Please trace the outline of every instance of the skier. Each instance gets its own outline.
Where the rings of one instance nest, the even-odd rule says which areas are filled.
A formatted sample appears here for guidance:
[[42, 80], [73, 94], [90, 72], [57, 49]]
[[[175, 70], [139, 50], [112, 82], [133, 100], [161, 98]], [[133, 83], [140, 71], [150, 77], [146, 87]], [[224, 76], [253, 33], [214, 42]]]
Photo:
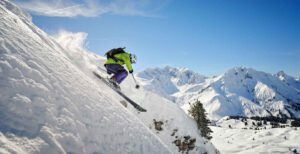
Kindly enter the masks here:
[[125, 64], [130, 74], [131, 73], [132, 75], [133, 71], [132, 64], [135, 64], [137, 60], [137, 58], [135, 54], [128, 53], [123, 50], [126, 48], [116, 48], [109, 50], [105, 55], [107, 56], [107, 60], [104, 65], [106, 69], [108, 74], [113, 74], [113, 75], [109, 80], [116, 88], [120, 89], [120, 88], [119, 84], [128, 76], [128, 72], [126, 70], [123, 66]]

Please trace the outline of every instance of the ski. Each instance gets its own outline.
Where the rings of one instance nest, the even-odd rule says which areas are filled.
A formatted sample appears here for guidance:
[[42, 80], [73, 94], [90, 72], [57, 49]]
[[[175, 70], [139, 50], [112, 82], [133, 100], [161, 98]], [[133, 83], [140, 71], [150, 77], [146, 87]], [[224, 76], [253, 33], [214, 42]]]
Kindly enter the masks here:
[[110, 84], [109, 81], [108, 81], [97, 73], [95, 72], [93, 72], [94, 75], [107, 85], [116, 92], [122, 97], [136, 109], [141, 112], [145, 112], [148, 111], [136, 103], [132, 100], [119, 90], [114, 87], [112, 87], [114, 86]]

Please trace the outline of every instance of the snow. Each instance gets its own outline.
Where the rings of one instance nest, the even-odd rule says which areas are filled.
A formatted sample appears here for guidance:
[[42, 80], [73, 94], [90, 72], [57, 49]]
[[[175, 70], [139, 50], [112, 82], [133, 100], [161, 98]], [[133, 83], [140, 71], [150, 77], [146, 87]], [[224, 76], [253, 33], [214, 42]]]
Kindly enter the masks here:
[[[175, 139], [171, 134], [174, 129], [179, 129], [176, 133], [179, 138], [188, 135], [196, 139], [196, 148], [189, 153], [218, 153], [213, 145], [205, 139], [201, 137], [194, 121], [190, 118], [175, 104], [150, 92], [134, 89], [133, 80], [128, 78], [121, 87], [125, 93], [147, 109], [147, 113], [139, 113], [129, 105], [127, 109], [119, 102], [124, 99], [93, 75], [92, 71], [99, 67], [103, 68], [104, 58], [89, 52], [85, 49], [87, 33], [75, 33], [63, 31], [51, 37], [33, 24], [30, 17], [16, 6], [7, 0], [0, 0], [0, 102], [0, 153], [99, 153], [178, 153], [178, 148], [172, 143]], [[164, 121], [163, 130], [158, 132], [153, 127], [153, 119]]]
[[[31, 22], [24, 20], [20, 20], [18, 16], [1, 5], [1, 35], [4, 41], [1, 44], [1, 59], [0, 63], [1, 71], [1, 112], [1, 132], [5, 134], [13, 134], [22, 137], [26, 137], [32, 142], [39, 137], [45, 143], [40, 145], [40, 150], [44, 149], [43, 153], [92, 153], [96, 152], [101, 153], [144, 153], [148, 152], [152, 153], [164, 152], [168, 153], [169, 151], [135, 116], [121, 107], [117, 98], [109, 88], [105, 93], [100, 90], [106, 86], [93, 77], [86, 75], [79, 70], [64, 53], [66, 53], [55, 41], [51, 39], [44, 33], [39, 33], [40, 30], [35, 27]], [[18, 147], [26, 152], [27, 143]], [[6, 137], [10, 142], [14, 139], [10, 137]], [[6, 0], [1, 3], [9, 3]]]
[[188, 69], [184, 68], [174, 68], [170, 66], [167, 66], [163, 68], [149, 68], [144, 71], [137, 74], [138, 80], [140, 80], [144, 88], [155, 93], [168, 99], [172, 101], [175, 101], [176, 95], [190, 89], [190, 86], [194, 86], [193, 85], [202, 83], [207, 78], [203, 76]]
[[223, 117], [223, 118], [215, 122], [214, 126], [210, 126], [213, 132], [212, 135], [212, 143], [222, 152], [220, 153], [230, 154], [234, 153], [238, 154], [251, 153], [295, 153], [294, 149], [299, 153], [300, 148], [299, 141], [300, 134], [299, 132], [299, 128], [291, 127], [291, 119], [287, 120], [286, 123], [278, 123], [279, 128], [273, 128], [270, 121], [258, 121], [251, 119], [241, 118], [231, 119], [228, 117]]
[[243, 129], [232, 129], [220, 127], [211, 126], [212, 131], [213, 131], [212, 135], [213, 137], [211, 141], [223, 154], [242, 154], [265, 153], [292, 153], [295, 148], [299, 153], [300, 149], [299, 140], [300, 135], [299, 130], [291, 127], [285, 128], [278, 128], [257, 130]]
[[[43, 153], [47, 154], [62, 153], [181, 153], [173, 142], [177, 139], [183, 139], [186, 135], [196, 139], [195, 148], [188, 153], [218, 153], [218, 148], [224, 153], [257, 153], [261, 152], [278, 153], [287, 153], [295, 149], [300, 150], [298, 145], [299, 131], [292, 128], [259, 130], [259, 131], [241, 129], [245, 126], [240, 121], [227, 121], [223, 118], [228, 115], [260, 116], [277, 115], [284, 115], [300, 117], [300, 112], [296, 110], [295, 105], [299, 104], [300, 95], [297, 85], [297, 81], [282, 72], [276, 75], [272, 75], [247, 68], [234, 68], [217, 77], [208, 78], [187, 69], [170, 67], [150, 69], [140, 73], [136, 77], [142, 86], [139, 90], [135, 89], [134, 82], [130, 76], [121, 85], [122, 91], [139, 104], [148, 110], [146, 113], [138, 113], [130, 104], [126, 109], [121, 102], [125, 100], [91, 73], [99, 68], [103, 68], [104, 58], [90, 52], [86, 48], [87, 43], [85, 41], [88, 35], [82, 32], [73, 32], [61, 31], [51, 37], [33, 24], [29, 15], [7, 0], [0, 0], [0, 120], [0, 153]], [[197, 100], [201, 100], [210, 118], [214, 120], [222, 119], [215, 124], [223, 127], [210, 127], [214, 130], [212, 142], [202, 137], [194, 121], [184, 112], [190, 108], [188, 103]], [[155, 128], [154, 120], [163, 122], [161, 131]], [[226, 128], [230, 124], [234, 129]], [[101, 75], [107, 74], [98, 70]], [[216, 149], [212, 143], [216, 145]]]
[[277, 77], [282, 81], [286, 83], [286, 84], [298, 90], [299, 92], [300, 90], [300, 80], [290, 76], [285, 73], [286, 72], [281, 71], [274, 75], [275, 76]]
[[[299, 140], [300, 135], [299, 130], [291, 127], [281, 128], [273, 128], [269, 125], [263, 125], [266, 129], [257, 130], [251, 129], [253, 120], [247, 120], [248, 124], [247, 126], [239, 120], [226, 120], [228, 115], [236, 115], [250, 117], [257, 116], [262, 117], [271, 116], [281, 116], [283, 115], [291, 117], [291, 113], [294, 117], [299, 117], [299, 110], [290, 106], [299, 104], [300, 100], [300, 94], [297, 90], [295, 84], [291, 84], [293, 80], [287, 80], [285, 74], [285, 79], [267, 73], [254, 70], [250, 68], [237, 67], [229, 70], [217, 77], [210, 78], [206, 78], [204, 82], [196, 84], [189, 84], [178, 86], [176, 85], [177, 89], [184, 87], [188, 88], [183, 91], [179, 91], [171, 95], [176, 103], [187, 113], [190, 107], [190, 103], [200, 100], [205, 108], [209, 118], [219, 127], [211, 126], [213, 132], [211, 141], [221, 153], [227, 154], [238, 153], [244, 154], [247, 153], [294, 153], [293, 150], [300, 151]], [[152, 80], [148, 80], [144, 78], [141, 82], [147, 82], [151, 83]], [[164, 80], [160, 80], [162, 85]], [[156, 91], [154, 86], [152, 91]]]
[[[253, 116], [277, 116], [300, 117], [300, 112], [299, 108], [300, 102], [300, 93], [296, 86], [298, 82], [293, 78], [283, 74], [282, 72], [276, 76], [249, 68], [237, 67], [227, 71], [223, 74], [217, 77], [207, 78], [201, 82], [180, 85], [172, 84], [175, 85], [174, 89], [180, 89], [176, 92], [168, 95], [167, 94], [156, 89], [159, 86], [148, 86], [155, 83], [153, 78], [149, 78], [144, 75], [141, 81], [145, 85], [148, 90], [162, 93], [165, 98], [170, 99], [175, 102], [187, 112], [191, 103], [195, 102], [196, 100], [200, 100], [203, 104], [208, 114], [208, 117], [212, 120], [218, 120], [225, 116], [232, 115], [237, 115], [250, 117]], [[170, 82], [169, 78], [162, 78], [158, 83], [162, 84]], [[155, 76], [168, 76], [166, 72], [162, 72], [156, 71]], [[148, 69], [139, 74], [153, 74], [151, 70]]]
[[[161, 138], [173, 152], [173, 153], [177, 153], [178, 149], [173, 142], [176, 139], [175, 136], [182, 138], [185, 136], [190, 136], [196, 139], [196, 143], [197, 149], [191, 153], [204, 153], [206, 152], [211, 153], [215, 153], [216, 151], [211, 143], [207, 140], [200, 137], [200, 133], [195, 122], [188, 116], [184, 113], [180, 107], [166, 99], [163, 99], [157, 95], [149, 92], [144, 92], [144, 90], [139, 91], [132, 89], [128, 89], [130, 86], [130, 82], [134, 81], [127, 80], [123, 88], [129, 96], [133, 99], [138, 102], [143, 102], [140, 104], [148, 110], [146, 113], [140, 113], [134, 112], [153, 132], [157, 134], [157, 136]], [[153, 120], [154, 119], [157, 121], [162, 121], [164, 122], [162, 131], [158, 131], [154, 129]], [[174, 136], [171, 136], [175, 128], [178, 130]], [[132, 90], [136, 91], [131, 93]], [[202, 144], [206, 142], [209, 143]]]
[[[300, 99], [300, 94], [292, 88], [283, 83], [275, 77], [269, 74], [251, 69], [247, 68], [235, 68], [226, 72], [219, 80], [215, 81], [213, 86], [209, 89], [200, 94], [199, 100], [208, 105], [211, 106], [211, 101], [205, 101], [206, 94], [210, 90], [217, 90], [216, 95], [220, 95], [224, 97], [228, 103], [219, 99], [225, 106], [232, 105], [236, 106], [233, 111], [229, 111], [221, 116], [222, 117], [228, 115], [238, 115], [251, 117], [252, 116], [280, 116], [283, 114], [289, 117], [299, 115], [299, 110], [291, 108], [287, 109], [287, 106], [298, 103]], [[223, 108], [219, 108], [216, 113], [219, 114]], [[210, 117], [216, 120], [219, 118]], [[209, 99], [213, 100], [214, 96]], [[290, 112], [294, 114], [290, 116]], [[239, 106], [240, 110], [237, 107]]]

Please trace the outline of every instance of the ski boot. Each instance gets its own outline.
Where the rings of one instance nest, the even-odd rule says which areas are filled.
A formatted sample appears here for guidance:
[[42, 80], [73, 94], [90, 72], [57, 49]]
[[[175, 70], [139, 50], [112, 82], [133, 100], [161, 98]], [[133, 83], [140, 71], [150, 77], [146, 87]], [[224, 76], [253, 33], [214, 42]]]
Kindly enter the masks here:
[[111, 85], [115, 88], [120, 91], [121, 89], [118, 83], [117, 82], [115, 77], [112, 77], [108, 79]]

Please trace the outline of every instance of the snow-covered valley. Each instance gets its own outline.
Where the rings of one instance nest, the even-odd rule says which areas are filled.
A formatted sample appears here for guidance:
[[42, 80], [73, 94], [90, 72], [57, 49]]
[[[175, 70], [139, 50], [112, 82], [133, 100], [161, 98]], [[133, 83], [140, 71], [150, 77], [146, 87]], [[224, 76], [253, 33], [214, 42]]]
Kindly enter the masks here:
[[299, 138], [300, 136], [299, 127], [290, 127], [291, 123], [288, 119], [286, 122], [282, 121], [281, 123], [274, 123], [262, 120], [260, 121], [250, 119], [246, 119], [242, 118], [231, 119], [228, 117], [224, 117], [215, 124], [215, 126], [210, 126], [214, 133], [213, 134], [212, 142], [222, 153], [226, 153], [230, 154], [235, 153], [245, 154], [260, 153], [291, 153], [295, 154], [300, 152]]
[[299, 153], [300, 149], [299, 142], [300, 135], [299, 128], [278, 128], [262, 130], [254, 130], [236, 129], [232, 129], [219, 127], [211, 126], [212, 131], [214, 132], [212, 142], [221, 153], [228, 154], [252, 154], [256, 153], [281, 154], [286, 154], [288, 153], [293, 154]]

